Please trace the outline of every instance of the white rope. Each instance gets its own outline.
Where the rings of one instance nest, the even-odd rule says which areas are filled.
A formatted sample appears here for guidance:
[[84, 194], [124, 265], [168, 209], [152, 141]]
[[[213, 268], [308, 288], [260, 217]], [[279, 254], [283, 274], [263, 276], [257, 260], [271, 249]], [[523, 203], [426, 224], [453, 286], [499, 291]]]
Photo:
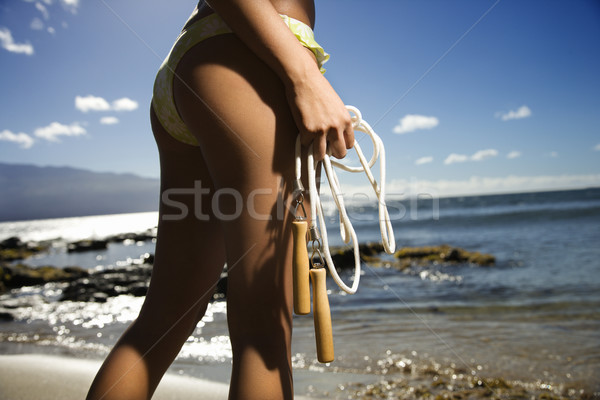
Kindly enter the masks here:
[[[329, 270], [334, 280], [342, 290], [350, 294], [354, 294], [358, 287], [361, 273], [359, 249], [357, 237], [346, 211], [338, 178], [333, 166], [352, 173], [365, 172], [373, 188], [378, 201], [378, 211], [382, 243], [386, 253], [390, 254], [395, 251], [395, 240], [393, 230], [385, 201], [385, 149], [382, 141], [367, 122], [363, 120], [360, 112], [356, 107], [346, 105], [346, 107], [351, 114], [354, 132], [363, 132], [369, 136], [373, 144], [373, 154], [370, 161], [367, 161], [357, 141], [354, 142], [354, 148], [358, 156], [361, 166], [351, 167], [334, 160], [327, 153], [322, 161], [335, 204], [340, 216], [340, 233], [344, 243], [353, 242], [355, 263], [354, 281], [351, 287], [347, 286], [338, 275], [330, 253], [324, 215], [316, 183], [316, 171], [317, 163], [314, 159], [313, 146], [309, 146], [307, 161], [309, 192], [311, 208], [309, 230], [316, 229], [319, 233], [322, 240], [322, 250]], [[296, 144], [296, 178], [299, 182], [301, 176], [301, 153], [300, 136], [298, 136]], [[370, 170], [379, 158], [380, 174], [380, 186]]]

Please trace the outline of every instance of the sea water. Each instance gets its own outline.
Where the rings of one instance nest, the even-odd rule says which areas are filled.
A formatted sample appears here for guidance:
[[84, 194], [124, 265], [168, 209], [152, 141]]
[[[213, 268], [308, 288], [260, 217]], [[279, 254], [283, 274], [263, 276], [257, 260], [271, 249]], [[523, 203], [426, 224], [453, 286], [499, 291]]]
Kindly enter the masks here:
[[[600, 189], [411, 200], [389, 203], [398, 247], [446, 244], [495, 255], [496, 265], [489, 267], [435, 264], [425, 268], [414, 267], [400, 271], [394, 268], [376, 267], [364, 263], [360, 287], [356, 295], [346, 295], [328, 281], [337, 360], [330, 365], [322, 366], [316, 362], [312, 316], [294, 317], [293, 363], [298, 373], [314, 371], [342, 374], [352, 380], [368, 382], [404, 365], [452, 366], [456, 371], [544, 385], [570, 385], [583, 388], [588, 392], [600, 390], [600, 196]], [[0, 305], [10, 309], [17, 320], [0, 323], [0, 351], [6, 353], [43, 352], [103, 358], [125, 328], [137, 315], [142, 299], [124, 296], [109, 299], [106, 303], [57, 302], [64, 284], [49, 284], [43, 287], [22, 288], [0, 296]], [[158, 221], [156, 212], [118, 215], [0, 223], [0, 239], [16, 235], [25, 240], [46, 240], [59, 238], [50, 252], [24, 261], [34, 265], [79, 265], [85, 268], [109, 268], [133, 262], [154, 250], [154, 242], [111, 243], [107, 250], [75, 254], [66, 252], [64, 242], [153, 229]], [[171, 370], [212, 379], [223, 379], [222, 370], [228, 368], [231, 361], [231, 349], [227, 335], [225, 302], [216, 302], [210, 306], [207, 315], [184, 346]], [[350, 209], [360, 242], [379, 241], [379, 228], [376, 210], [367, 204]], [[331, 217], [329, 233], [331, 245], [340, 245], [335, 219]], [[352, 274], [350, 270], [342, 276], [349, 281]]]

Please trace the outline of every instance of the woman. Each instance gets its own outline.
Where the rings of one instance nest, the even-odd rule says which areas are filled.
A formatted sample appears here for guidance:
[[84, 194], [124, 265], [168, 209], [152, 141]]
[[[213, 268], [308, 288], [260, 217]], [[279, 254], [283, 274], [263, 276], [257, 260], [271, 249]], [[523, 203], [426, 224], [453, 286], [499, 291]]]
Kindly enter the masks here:
[[313, 144], [316, 160], [322, 159], [326, 151], [341, 159], [354, 142], [350, 116], [341, 100], [320, 71], [320, 65], [328, 57], [312, 36], [314, 17], [314, 0], [212, 0], [210, 6], [201, 0], [157, 76], [151, 113], [152, 128], [160, 153], [162, 199], [160, 209], [154, 268], [147, 296], [138, 318], [123, 335], [105, 361], [91, 387], [87, 399], [146, 399], [151, 397], [161, 378], [204, 313], [226, 261], [228, 268], [227, 315], [233, 358], [229, 399], [293, 399], [291, 356], [292, 313], [290, 211], [294, 177], [294, 144], [299, 131], [303, 145]]

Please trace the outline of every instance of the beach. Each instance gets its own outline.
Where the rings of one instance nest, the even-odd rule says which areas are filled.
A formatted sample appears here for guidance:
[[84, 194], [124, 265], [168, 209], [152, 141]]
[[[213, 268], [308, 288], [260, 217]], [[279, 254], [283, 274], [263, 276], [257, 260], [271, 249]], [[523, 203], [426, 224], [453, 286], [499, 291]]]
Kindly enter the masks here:
[[[77, 400], [85, 398], [92, 381], [101, 364], [99, 361], [35, 354], [22, 354], [18, 355], [0, 355], [0, 395], [3, 400]], [[153, 397], [156, 400], [181, 400], [185, 399], [210, 400], [222, 400], [228, 397], [228, 384], [221, 383], [168, 373], [164, 376]], [[306, 396], [294, 396], [299, 400], [307, 400]]]
[[[69, 400], [84, 399], [95, 374], [100, 366], [99, 362], [93, 361], [45, 355], [6, 355], [0, 357], [0, 396], [6, 400]], [[228, 386], [223, 384], [186, 377], [169, 374], [163, 378], [153, 398], [159, 400], [193, 399], [208, 400], [219, 400], [227, 398]]]
[[[312, 316], [295, 316], [292, 349], [296, 396], [335, 399], [387, 398], [429, 399], [457, 397], [478, 399], [529, 398], [574, 399], [600, 398], [600, 249], [596, 246], [600, 231], [600, 188], [584, 190], [390, 202], [390, 211], [399, 250], [437, 248], [448, 254], [423, 261], [379, 254], [363, 260], [363, 272], [358, 294], [346, 295], [328, 280], [334, 334], [335, 362], [321, 365], [316, 359]], [[143, 299], [143, 281], [151, 267], [156, 214], [147, 213], [0, 223], [0, 241], [16, 235], [25, 243], [50, 246], [41, 252], [7, 263], [9, 269], [22, 262], [33, 268], [52, 265], [72, 275], [69, 281], [58, 281], [6, 289], [0, 296], [0, 398], [81, 398], [99, 365], [121, 333], [136, 316]], [[232, 355], [227, 332], [226, 302], [217, 296], [173, 363], [155, 398], [190, 398], [189, 392], [225, 399]], [[378, 242], [377, 210], [363, 205], [348, 209], [362, 244]], [[477, 263], [474, 258], [460, 258], [463, 250], [493, 257], [493, 263]], [[69, 245], [82, 239], [100, 247], [68, 252]], [[337, 236], [335, 216], [331, 214], [331, 246], [344, 245]], [[134, 282], [113, 284], [107, 276], [120, 280], [119, 274], [135, 277]], [[86, 295], [74, 284], [83, 280], [94, 290]], [[349, 282], [352, 270], [343, 270], [342, 278]], [[188, 392], [174, 392], [171, 381]], [[34, 397], [45, 387], [47, 397]], [[131, 225], [139, 231], [129, 236]], [[69, 297], [74, 291], [82, 297]]]

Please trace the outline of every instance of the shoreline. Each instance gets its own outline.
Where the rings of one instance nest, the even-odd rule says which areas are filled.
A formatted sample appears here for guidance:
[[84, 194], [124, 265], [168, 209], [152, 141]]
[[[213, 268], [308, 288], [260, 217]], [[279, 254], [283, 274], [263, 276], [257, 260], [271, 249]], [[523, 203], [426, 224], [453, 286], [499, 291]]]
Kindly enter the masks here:
[[[597, 334], [600, 324], [597, 268], [600, 257], [594, 240], [600, 233], [600, 191], [583, 194], [563, 193], [550, 196], [485, 197], [439, 202], [444, 212], [438, 221], [425, 216], [399, 226], [398, 245], [421, 249], [401, 252], [405, 257], [381, 257], [378, 250], [364, 251], [365, 268], [357, 296], [345, 296], [331, 283], [331, 304], [337, 362], [320, 366], [315, 359], [313, 319], [295, 318], [292, 357], [297, 394], [331, 399], [398, 398], [429, 400], [440, 398], [498, 399], [503, 398], [600, 399], [600, 342]], [[4, 325], [0, 337], [0, 353], [39, 353], [101, 361], [127, 324], [134, 319], [143, 299], [138, 277], [130, 284], [120, 276], [133, 277], [130, 269], [148, 269], [154, 244], [147, 236], [133, 236], [129, 221], [119, 227], [118, 239], [100, 247], [102, 226], [117, 224], [113, 217], [95, 218], [85, 226], [93, 228], [95, 241], [73, 243], [64, 239], [52, 245], [47, 254], [37, 254], [23, 261], [34, 268], [8, 266], [7, 286], [18, 286], [14, 279], [52, 278], [48, 266], [79, 266], [94, 276], [10, 290], [0, 297], [0, 319]], [[215, 302], [208, 315], [185, 344], [170, 373], [225, 384], [229, 382], [231, 354], [227, 333], [225, 302]], [[27, 251], [36, 246], [17, 234], [75, 232], [80, 225], [60, 225], [34, 224], [11, 228], [11, 233], [21, 240], [2, 244], [8, 252], [22, 248]], [[494, 266], [477, 267], [458, 248], [492, 255], [497, 259]], [[376, 226], [364, 217], [358, 225], [360, 242], [378, 241]], [[74, 289], [88, 288], [90, 296], [62, 298]], [[429, 251], [428, 246], [447, 242], [454, 248]], [[343, 266], [349, 254], [334, 251]], [[101, 275], [111, 269], [118, 282]], [[80, 271], [70, 268], [53, 272], [75, 274]], [[375, 216], [374, 209], [359, 210], [366, 216]], [[83, 251], [68, 251], [70, 245]], [[348, 279], [352, 271], [343, 272]]]
[[[0, 355], [0, 392], [3, 399], [12, 400], [70, 400], [83, 399], [94, 377], [102, 362], [86, 359], [81, 359], [59, 356], [36, 354], [19, 354], [17, 355]], [[153, 396], [153, 400], [176, 400], [181, 399], [216, 400], [227, 399], [229, 385], [212, 381], [166, 373]], [[308, 400], [303, 396], [294, 396], [299, 400]]]
[[[468, 371], [435, 364], [416, 366], [408, 362], [392, 362], [385, 367], [390, 369], [387, 375], [374, 375], [348, 371], [338, 371], [294, 369], [295, 393], [294, 398], [298, 400], [332, 399], [401, 398], [409, 400], [427, 400], [435, 398], [460, 398], [496, 400], [510, 398], [534, 398], [554, 400], [585, 400], [600, 399], [600, 393], [585, 391], [570, 385], [555, 386], [543, 383], [472, 376]], [[102, 361], [95, 359], [81, 359], [70, 356], [35, 353], [25, 354], [0, 355], [0, 395], [7, 400], [70, 400], [83, 399]], [[211, 378], [197, 378], [171, 370], [165, 374], [154, 395], [152, 400], [181, 400], [185, 399], [212, 400], [227, 399], [229, 387], [227, 375], [231, 369], [206, 367], [212, 369]]]

